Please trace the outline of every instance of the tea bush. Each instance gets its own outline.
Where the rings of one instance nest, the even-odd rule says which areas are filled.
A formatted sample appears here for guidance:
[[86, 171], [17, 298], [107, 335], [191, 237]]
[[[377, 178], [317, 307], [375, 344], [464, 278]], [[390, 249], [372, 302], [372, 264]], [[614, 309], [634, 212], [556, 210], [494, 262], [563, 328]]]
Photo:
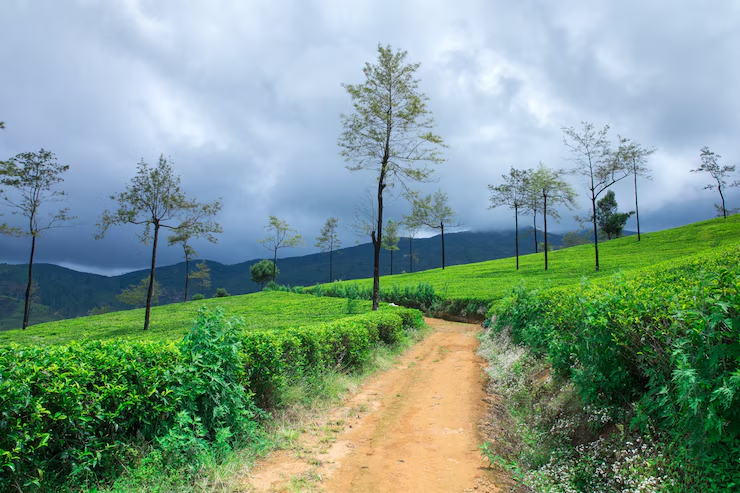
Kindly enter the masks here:
[[405, 335], [405, 329], [423, 324], [419, 311], [403, 308], [387, 309], [325, 323], [282, 329], [247, 329], [239, 319], [226, 320], [223, 310], [202, 307], [194, 324], [180, 343], [117, 340], [57, 346], [24, 347], [17, 345], [0, 347], [0, 491], [31, 489], [42, 484], [55, 484], [63, 479], [76, 482], [116, 472], [132, 444], [143, 441], [159, 443], [167, 463], [197, 465], [197, 456], [212, 442], [223, 448], [253, 435], [257, 429], [257, 419], [262, 413], [256, 402], [264, 407], [280, 405], [280, 392], [295, 379], [332, 367], [349, 370], [362, 366], [377, 343], [393, 344]]
[[740, 250], [738, 246], [700, 255], [666, 266], [647, 269], [641, 274], [615, 276], [611, 279], [585, 283], [577, 287], [535, 290], [518, 287], [494, 310], [498, 327], [510, 326], [515, 340], [525, 344], [538, 354], [546, 354], [557, 372], [572, 379], [585, 402], [606, 405], [635, 405], [637, 414], [634, 424], [642, 427], [652, 424], [671, 433], [677, 441], [688, 446], [695, 456], [701, 456], [704, 466], [716, 468], [720, 456], [731, 464], [724, 470], [707, 475], [740, 484], [740, 295]]
[[173, 394], [172, 372], [179, 362], [179, 353], [173, 344], [149, 342], [118, 341], [114, 342], [92, 342], [54, 347], [0, 347], [0, 491], [25, 490], [50, 475], [52, 482], [57, 477], [83, 477], [95, 469], [114, 467], [113, 456], [138, 436], [148, 441], [159, 434], [178, 407], [178, 400]]

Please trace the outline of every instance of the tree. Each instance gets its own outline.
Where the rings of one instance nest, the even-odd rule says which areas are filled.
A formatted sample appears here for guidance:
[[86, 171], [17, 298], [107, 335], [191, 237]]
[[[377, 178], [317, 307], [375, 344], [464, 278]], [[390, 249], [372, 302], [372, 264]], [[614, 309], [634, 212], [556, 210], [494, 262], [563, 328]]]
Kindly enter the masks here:
[[156, 280], [154, 281], [151, 296], [149, 293], [150, 278], [148, 276], [141, 279], [139, 283], [135, 285], [130, 285], [122, 290], [116, 297], [120, 302], [139, 308], [143, 307], [150, 303], [155, 305], [158, 304], [159, 298], [163, 293], [161, 286]]
[[[710, 183], [703, 188], [709, 190], [717, 190], [721, 199], [721, 205], [714, 204], [717, 211], [726, 219], [728, 210], [726, 209], [723, 188], [730, 188], [740, 186], [740, 181], [735, 181], [729, 185], [727, 181], [728, 175], [735, 172], [737, 166], [720, 166], [717, 161], [722, 157], [712, 151], [706, 146], [701, 149], [701, 166], [690, 172], [707, 172], [714, 179], [716, 183]], [[730, 213], [735, 212], [732, 209]]]
[[503, 205], [507, 206], [514, 211], [515, 219], [515, 241], [516, 263], [516, 269], [519, 270], [519, 232], [518, 221], [519, 211], [527, 206], [527, 195], [532, 172], [531, 170], [520, 170], [512, 167], [508, 175], [502, 175], [504, 183], [496, 186], [488, 185], [489, 190], [491, 193], [489, 209], [493, 209]]
[[[525, 206], [523, 213], [525, 215], [532, 215], [533, 219], [533, 231], [535, 251], [536, 254], [539, 250], [539, 244], [537, 234], [537, 220], [538, 214], [541, 210], [541, 196], [536, 190], [531, 187], [529, 181], [523, 199]], [[532, 169], [526, 171], [533, 173]]]
[[152, 168], [142, 159], [138, 164], [137, 173], [126, 186], [126, 190], [116, 195], [112, 195], [110, 199], [117, 202], [118, 209], [112, 213], [106, 209], [99, 218], [97, 239], [103, 239], [110, 226], [130, 224], [144, 226], [144, 231], [136, 236], [145, 244], [152, 243], [152, 254], [144, 324], [144, 330], [148, 329], [150, 320], [151, 304], [154, 288], [157, 247], [161, 228], [173, 229], [177, 231], [190, 230], [208, 236], [210, 231], [220, 230], [220, 226], [211, 219], [222, 208], [219, 201], [203, 204], [187, 198], [185, 194], [180, 188], [180, 177], [174, 173], [171, 162], [161, 155], [157, 166]]
[[197, 280], [200, 287], [201, 295], [205, 296], [205, 290], [211, 286], [211, 272], [206, 261], [204, 260], [196, 264], [196, 269], [189, 275], [190, 279]]
[[554, 170], [540, 163], [537, 169], [532, 175], [530, 182], [530, 187], [542, 198], [542, 208], [544, 235], [544, 258], [545, 262], [544, 269], [548, 270], [548, 254], [547, 221], [548, 216], [557, 221], [560, 217], [555, 207], [558, 205], [563, 205], [570, 209], [576, 206], [576, 194], [573, 189], [563, 178], [565, 174], [565, 170]]
[[41, 210], [45, 204], [59, 201], [66, 192], [51, 189], [64, 180], [61, 175], [69, 169], [69, 165], [58, 164], [55, 156], [52, 152], [42, 149], [38, 152], [27, 152], [19, 154], [7, 161], [0, 164], [0, 184], [17, 190], [18, 198], [11, 197], [6, 190], [0, 190], [0, 195], [13, 210], [13, 214], [21, 214], [27, 221], [27, 228], [22, 230], [18, 228], [3, 228], [3, 233], [18, 236], [31, 236], [31, 246], [22, 329], [28, 327], [31, 302], [33, 266], [37, 238], [46, 230], [62, 227], [64, 222], [74, 219], [74, 216], [70, 216], [68, 206], [42, 217]]
[[197, 255], [196, 251], [188, 242], [194, 238], [205, 238], [212, 243], [216, 243], [217, 239], [214, 234], [223, 232], [221, 226], [212, 220], [211, 216], [215, 214], [217, 209], [214, 210], [204, 207], [186, 214], [185, 219], [178, 227], [173, 230], [173, 234], [168, 237], [168, 244], [171, 246], [175, 244], [179, 244], [183, 247], [185, 262], [185, 275], [184, 302], [188, 301], [187, 300], [190, 275], [189, 264], [191, 259]]
[[638, 200], [638, 196], [637, 177], [641, 176], [648, 179], [652, 179], [649, 174], [650, 170], [646, 165], [648, 157], [657, 151], [655, 147], [647, 148], [641, 146], [640, 144], [619, 136], [619, 148], [617, 152], [621, 159], [626, 163], [630, 173], [634, 179], [635, 211], [638, 241], [641, 241]]
[[587, 231], [571, 231], [564, 234], [562, 238], [562, 248], [565, 248], [591, 243], [590, 233]]
[[343, 131], [338, 141], [342, 156], [350, 163], [347, 167], [350, 171], [369, 170], [375, 173], [377, 209], [376, 221], [370, 233], [374, 249], [372, 309], [377, 310], [379, 302], [380, 253], [382, 238], [384, 194], [389, 187], [399, 184], [406, 190], [407, 181], [427, 182], [433, 171], [428, 165], [444, 162], [438, 151], [445, 146], [441, 138], [433, 133], [434, 119], [426, 104], [429, 99], [418, 90], [419, 81], [414, 76], [420, 64], [405, 64], [407, 51], [393, 52], [392, 48], [379, 45], [377, 64], [366, 63], [364, 70], [366, 81], [358, 85], [343, 84], [352, 100], [354, 111], [350, 115], [340, 114]]
[[418, 232], [421, 226], [412, 224], [408, 224], [402, 221], [403, 226], [404, 225], [409, 241], [409, 252], [408, 256], [409, 260], [409, 272], [412, 273], [413, 271], [413, 263], [416, 259], [418, 261], [417, 257], [413, 253], [413, 240]]
[[575, 166], [572, 173], [585, 177], [590, 201], [592, 206], [590, 219], [593, 228], [595, 255], [595, 270], [599, 271], [598, 232], [596, 217], [596, 199], [613, 184], [631, 175], [629, 168], [619, 154], [614, 154], [610, 149], [610, 144], [607, 138], [607, 134], [610, 127], [606, 125], [600, 132], [595, 130], [593, 124], [582, 121], [583, 129], [580, 134], [572, 127], [562, 127], [564, 135], [563, 142], [570, 149]]
[[613, 237], [618, 238], [625, 226], [628, 219], [635, 212], [622, 213], [618, 212], [618, 206], [615, 197], [615, 193], [610, 190], [597, 203], [597, 209], [596, 214], [597, 218], [597, 222], [601, 231], [606, 235], [609, 240]]
[[447, 205], [447, 194], [439, 190], [432, 195], [420, 196], [418, 192], [411, 192], [407, 194], [409, 199], [412, 204], [412, 211], [410, 216], [404, 216], [404, 223], [416, 226], [422, 226], [434, 230], [439, 230], [441, 234], [442, 260], [442, 268], [444, 271], [445, 265], [445, 251], [444, 232], [445, 226], [450, 227], [455, 227], [460, 225], [455, 219], [455, 212]]
[[196, 256], [196, 253], [194, 249], [188, 242], [190, 238], [184, 231], [168, 236], [168, 244], [171, 246], [175, 244], [180, 244], [183, 249], [185, 261], [185, 281], [183, 302], [186, 302], [188, 297], [188, 291], [190, 275], [189, 263], [192, 258]]
[[398, 243], [400, 241], [398, 230], [400, 222], [390, 219], [386, 223], [385, 233], [382, 242], [382, 248], [388, 250], [390, 253], [390, 275], [393, 275], [393, 252], [399, 250]]
[[286, 221], [280, 219], [275, 216], [269, 216], [269, 221], [265, 228], [271, 234], [267, 238], [258, 241], [268, 250], [273, 252], [273, 281], [277, 278], [278, 271], [277, 268], [277, 253], [280, 248], [290, 248], [302, 246], [305, 244], [301, 235], [294, 229], [290, 227]]
[[333, 278], [333, 252], [342, 246], [338, 234], [338, 219], [334, 217], [329, 217], [320, 232], [320, 236], [316, 238], [315, 247], [319, 248], [321, 252], [329, 252], [330, 268], [329, 282], [332, 282]]
[[270, 282], [274, 281], [279, 273], [279, 270], [270, 259], [265, 259], [250, 266], [251, 280], [263, 288]]

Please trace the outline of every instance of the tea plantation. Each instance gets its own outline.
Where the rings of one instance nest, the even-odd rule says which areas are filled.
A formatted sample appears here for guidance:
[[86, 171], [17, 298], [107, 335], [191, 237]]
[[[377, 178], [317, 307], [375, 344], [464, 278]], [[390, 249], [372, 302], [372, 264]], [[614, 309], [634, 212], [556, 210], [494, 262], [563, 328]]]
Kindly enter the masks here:
[[[532, 254], [520, 257], [520, 270], [515, 270], [515, 258], [510, 258], [430, 270], [417, 273], [382, 277], [381, 289], [389, 293], [392, 289], [414, 288], [421, 283], [432, 286], [436, 296], [442, 300], [452, 300], [459, 307], [477, 303], [488, 304], [493, 301], [502, 299], [513, 287], [521, 285], [528, 288], [566, 286], [580, 283], [583, 278], [595, 279], [611, 277], [615, 272], [628, 272], [664, 262], [670, 263], [701, 252], [740, 242], [740, 214], [725, 219], [713, 219], [665, 231], [643, 234], [641, 242], [632, 236], [599, 243], [600, 271], [594, 271], [594, 245], [583, 245], [549, 252], [549, 269], [544, 271], [544, 253]], [[372, 279], [358, 281], [347, 281], [323, 285], [323, 291], [329, 294], [334, 290], [342, 290], [354, 285], [366, 294], [372, 288]]]
[[104, 483], [126, 469], [126, 463], [141, 458], [141, 450], [154, 446], [155, 469], [170, 468], [178, 478], [197, 474], [206, 457], [227, 453], [234, 446], [259, 443], [260, 422], [268, 418], [266, 411], [280, 406], [286, 389], [297, 382], [321, 378], [327, 370], [351, 372], [362, 368], [379, 345], [392, 346], [407, 337], [407, 332], [424, 325], [417, 310], [386, 306], [377, 312], [369, 312], [369, 303], [278, 292], [263, 293], [154, 308], [150, 330], [142, 331], [143, 312], [135, 310], [38, 325], [27, 330], [5, 332], [0, 348], [0, 491], [57, 491]]

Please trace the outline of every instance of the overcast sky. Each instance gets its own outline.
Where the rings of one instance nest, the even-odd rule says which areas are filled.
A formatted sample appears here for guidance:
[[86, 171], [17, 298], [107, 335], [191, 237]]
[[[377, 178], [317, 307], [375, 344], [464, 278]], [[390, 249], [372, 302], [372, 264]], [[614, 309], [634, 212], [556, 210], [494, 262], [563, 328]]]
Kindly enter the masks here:
[[[136, 242], [136, 227], [116, 227], [102, 240], [94, 240], [95, 224], [102, 210], [113, 205], [108, 196], [123, 190], [141, 158], [154, 165], [160, 154], [170, 157], [187, 193], [203, 202], [222, 198], [224, 206], [218, 220], [225, 228], [217, 245], [195, 242], [200, 257], [231, 264], [267, 255], [258, 244], [269, 214], [284, 218], [307, 238], [305, 249], [281, 251], [281, 256], [313, 253], [315, 237], [328, 216], [339, 217], [345, 247], [357, 241], [349, 228], [355, 205], [375, 177], [369, 172], [349, 172], [339, 154], [340, 113], [351, 111], [350, 98], [340, 84], [364, 82], [363, 64], [376, 61], [378, 42], [408, 51], [407, 61], [422, 63], [417, 75], [448, 149], [435, 174], [439, 181], [423, 190], [443, 189], [467, 230], [512, 229], [514, 219], [507, 209], [490, 211], [487, 184], [497, 184], [510, 167], [529, 168], [541, 161], [552, 167], [570, 167], [560, 128], [590, 121], [598, 127], [611, 124], [610, 137], [625, 136], [658, 149], [650, 161], [654, 181], [641, 181], [640, 207], [642, 230], [653, 231], [713, 217], [717, 193], [700, 189], [710, 178], [688, 172], [699, 165], [699, 149], [706, 145], [722, 156], [721, 164], [740, 164], [740, 2], [630, 0], [626, 1], [384, 0], [271, 1], [3, 0], [0, 9], [0, 118], [7, 126], [0, 134], [0, 159], [45, 148], [70, 167], [61, 188], [76, 219], [69, 228], [51, 231], [39, 240], [36, 260], [107, 274], [148, 266], [151, 248]], [[30, 239], [0, 238], [0, 262], [27, 262]], [[632, 186], [626, 182], [614, 187], [622, 210], [631, 210]], [[181, 261], [182, 252], [165, 244], [159, 251], [160, 265]], [[585, 187], [574, 178], [582, 213], [586, 211]], [[550, 229], [567, 232], [578, 225], [567, 218]], [[391, 217], [408, 211], [400, 199], [389, 207]], [[740, 207], [740, 194], [736, 188], [728, 196], [728, 207]], [[14, 221], [4, 205], [5, 220]]]

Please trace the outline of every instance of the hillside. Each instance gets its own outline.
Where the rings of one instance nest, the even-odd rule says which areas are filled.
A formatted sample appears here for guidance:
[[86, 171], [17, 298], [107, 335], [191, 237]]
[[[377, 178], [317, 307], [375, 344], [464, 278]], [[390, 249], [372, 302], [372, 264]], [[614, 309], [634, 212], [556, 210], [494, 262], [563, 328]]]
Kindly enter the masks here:
[[[724, 218], [713, 219], [663, 231], [644, 234], [639, 242], [634, 235], [599, 243], [600, 271], [595, 272], [594, 247], [590, 244], [549, 252], [549, 269], [544, 271], [544, 257], [542, 253], [520, 256], [520, 269], [516, 271], [514, 258], [509, 258], [455, 266], [444, 269], [432, 269], [417, 273], [386, 276], [381, 279], [381, 290], [388, 290], [394, 288], [414, 287], [421, 283], [431, 284], [442, 299], [458, 300], [458, 304], [468, 302], [486, 304], [499, 299], [514, 287], [521, 284], [526, 287], [550, 287], [575, 284], [586, 278], [607, 278], [620, 271], [626, 272], [666, 262], [670, 262], [719, 247], [740, 243], [740, 214]], [[356, 284], [359, 288], [368, 289], [373, 285], [371, 278], [358, 281], [335, 283], [325, 287], [330, 290]]]
[[[80, 272], [49, 264], [34, 264], [34, 279], [38, 284], [38, 301], [31, 315], [32, 324], [86, 315], [92, 308], [108, 306], [115, 310], [131, 308], [115, 300], [115, 295], [128, 286], [137, 283], [149, 273], [146, 269], [112, 277]], [[447, 265], [456, 265], [514, 256], [514, 230], [505, 232], [473, 232], [449, 233], [445, 236]], [[21, 326], [27, 266], [0, 264], [0, 331]], [[309, 286], [328, 280], [328, 253], [318, 253], [305, 256], [278, 259], [280, 271], [279, 284]], [[260, 287], [251, 281], [249, 267], [260, 260], [255, 259], [240, 263], [228, 265], [208, 260], [212, 281], [210, 290], [204, 294], [210, 298], [217, 287], [222, 287], [232, 294], [246, 294], [258, 291]], [[367, 243], [342, 249], [334, 253], [334, 278], [344, 280], [365, 278], [372, 275], [372, 245]], [[184, 293], [185, 263], [158, 267], [155, 276], [166, 292], [160, 299], [160, 305], [181, 301]], [[441, 239], [437, 237], [413, 240], [414, 272], [441, 267]], [[408, 258], [409, 239], [403, 237], [399, 243], [400, 250], [393, 254], [394, 273], [410, 270]], [[533, 253], [534, 239], [531, 230], [520, 230], [520, 248], [522, 253]], [[382, 249], [381, 254], [382, 275], [390, 274], [390, 253]], [[547, 237], [556, 246], [560, 245], [561, 236], [552, 234]], [[197, 287], [191, 285], [190, 294], [198, 292]], [[538, 239], [542, 239], [542, 233], [538, 231]]]

